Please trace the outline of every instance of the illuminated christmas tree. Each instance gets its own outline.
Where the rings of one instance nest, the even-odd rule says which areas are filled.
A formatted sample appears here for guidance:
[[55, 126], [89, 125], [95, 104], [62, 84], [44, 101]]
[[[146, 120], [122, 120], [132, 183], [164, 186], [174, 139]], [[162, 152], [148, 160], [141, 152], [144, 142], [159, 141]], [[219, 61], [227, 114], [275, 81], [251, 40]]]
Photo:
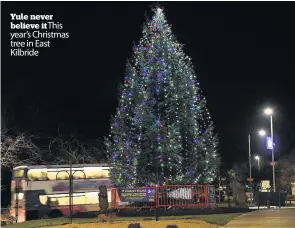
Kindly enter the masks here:
[[142, 185], [153, 183], [180, 183], [184, 184], [205, 183], [212, 182], [217, 173], [220, 160], [216, 151], [217, 139], [213, 132], [213, 125], [206, 106], [206, 99], [202, 96], [190, 58], [183, 53], [182, 45], [178, 43], [173, 35], [170, 27], [167, 23], [162, 8], [157, 8], [152, 19], [145, 24], [142, 37], [138, 45], [134, 46], [134, 55], [131, 61], [127, 65], [125, 80], [120, 93], [119, 104], [116, 115], [112, 118], [111, 133], [105, 141], [111, 168], [111, 178], [116, 184], [125, 186]]

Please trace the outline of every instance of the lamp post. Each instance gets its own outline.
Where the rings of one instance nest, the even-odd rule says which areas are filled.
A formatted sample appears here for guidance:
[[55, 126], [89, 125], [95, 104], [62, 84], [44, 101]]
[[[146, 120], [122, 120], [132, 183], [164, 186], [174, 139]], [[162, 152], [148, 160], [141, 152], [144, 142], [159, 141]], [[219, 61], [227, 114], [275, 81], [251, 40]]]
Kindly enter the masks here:
[[[249, 157], [249, 170], [250, 180], [252, 181], [252, 169], [251, 154], [251, 134], [248, 134], [248, 141]], [[263, 130], [259, 130], [258, 133], [258, 135], [263, 136], [267, 133]], [[253, 200], [252, 193], [252, 183], [251, 184], [251, 189], [250, 187], [251, 193], [251, 198], [250, 196], [251, 201], [251, 205]]]
[[218, 191], [219, 197], [219, 204], [221, 201], [221, 178], [219, 175], [219, 193]]
[[271, 133], [271, 137], [272, 145], [271, 149], [272, 151], [272, 163], [273, 179], [273, 186], [274, 192], [276, 191], [275, 174], [275, 168], [274, 153], [273, 136], [273, 123], [272, 118], [273, 110], [270, 108], [266, 108], [264, 111], [264, 113], [269, 116], [270, 116]]
[[256, 161], [257, 159], [258, 171], [260, 171], [260, 158], [257, 154], [255, 157]]

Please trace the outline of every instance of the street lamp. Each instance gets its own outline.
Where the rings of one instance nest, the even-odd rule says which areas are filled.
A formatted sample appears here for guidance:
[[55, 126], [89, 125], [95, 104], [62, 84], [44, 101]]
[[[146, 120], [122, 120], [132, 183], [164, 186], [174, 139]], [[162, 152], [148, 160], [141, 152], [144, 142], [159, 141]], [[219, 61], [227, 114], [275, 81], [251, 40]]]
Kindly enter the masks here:
[[262, 129], [260, 130], [259, 130], [258, 134], [261, 136], [265, 136], [266, 135], [266, 131]]
[[[248, 134], [248, 145], [249, 149], [248, 147], [249, 151], [249, 167], [250, 181], [252, 182], [252, 169], [251, 154], [251, 134]], [[261, 130], [258, 131], [258, 135], [263, 136], [266, 134], [266, 131], [265, 131], [261, 129]], [[251, 188], [251, 205], [252, 203], [252, 198], [253, 200], [252, 193], [252, 187]], [[251, 183], [251, 187], [252, 185]]]
[[[271, 140], [273, 145], [273, 124], [272, 118], [273, 110], [270, 108], [266, 108], [264, 111], [265, 114], [269, 116], [270, 116], [271, 133]], [[272, 167], [273, 175], [273, 184], [274, 192], [276, 191], [275, 176], [275, 169], [274, 154], [274, 147], [272, 144], [271, 150], [272, 150], [272, 165], [273, 169]]]
[[258, 164], [258, 172], [260, 169], [260, 156], [256, 155], [255, 158], [257, 160]]
[[266, 115], [270, 115], [270, 117], [273, 113], [273, 110], [270, 108], [266, 108], [264, 111], [264, 112]]

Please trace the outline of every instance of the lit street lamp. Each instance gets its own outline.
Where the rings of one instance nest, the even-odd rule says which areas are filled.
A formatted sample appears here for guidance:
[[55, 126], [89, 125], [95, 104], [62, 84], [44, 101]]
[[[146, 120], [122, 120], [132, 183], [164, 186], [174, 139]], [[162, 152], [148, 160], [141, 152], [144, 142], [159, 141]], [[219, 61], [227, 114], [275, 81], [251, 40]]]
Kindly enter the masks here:
[[260, 158], [257, 154], [255, 157], [256, 161], [257, 159], [258, 165], [258, 172], [260, 169]]
[[266, 115], [270, 115], [270, 117], [273, 113], [273, 110], [270, 108], [266, 108], [264, 111], [264, 112]]
[[273, 123], [272, 118], [273, 110], [270, 108], [266, 108], [264, 111], [265, 114], [269, 116], [270, 116], [271, 133], [271, 140], [272, 144], [271, 148], [272, 152], [272, 166], [273, 168], [272, 167], [273, 175], [273, 186], [274, 192], [276, 191], [275, 174], [275, 169], [274, 154], [273, 137]]
[[261, 136], [265, 136], [266, 135], [266, 131], [262, 129], [260, 130], [259, 130], [258, 134]]
[[[250, 181], [252, 182], [252, 169], [251, 154], [251, 134], [248, 134], [248, 143], [249, 149], [248, 147], [249, 151], [249, 167]], [[267, 133], [263, 130], [259, 130], [258, 133], [258, 135], [263, 136]], [[253, 198], [252, 195], [252, 184], [251, 185], [251, 205], [252, 203]]]

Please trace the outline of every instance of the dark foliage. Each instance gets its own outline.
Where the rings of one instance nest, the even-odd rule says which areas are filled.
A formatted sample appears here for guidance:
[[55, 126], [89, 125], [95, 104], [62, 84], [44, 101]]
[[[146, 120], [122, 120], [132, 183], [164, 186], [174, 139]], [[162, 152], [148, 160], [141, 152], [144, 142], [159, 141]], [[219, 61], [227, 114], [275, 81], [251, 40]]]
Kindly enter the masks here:
[[165, 228], [178, 228], [178, 226], [176, 225], [167, 225], [167, 227]]
[[128, 228], [141, 228], [140, 223], [136, 223], [134, 224], [130, 224], [129, 223]]

